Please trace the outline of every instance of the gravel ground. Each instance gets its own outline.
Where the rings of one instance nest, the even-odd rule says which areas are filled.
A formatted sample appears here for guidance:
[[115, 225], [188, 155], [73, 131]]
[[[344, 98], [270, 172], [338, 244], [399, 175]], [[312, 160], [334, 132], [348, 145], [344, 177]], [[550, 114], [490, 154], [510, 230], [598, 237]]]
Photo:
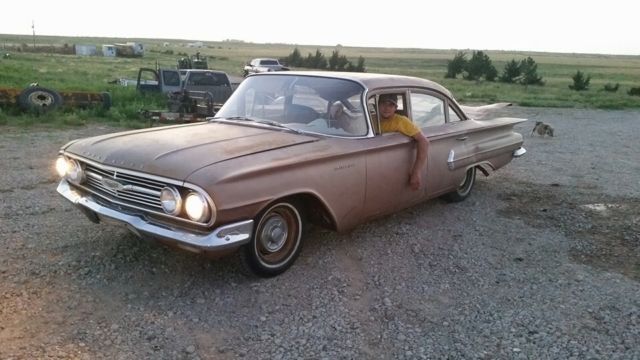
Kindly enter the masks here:
[[[60, 358], [65, 359], [439, 359], [443, 358], [516, 359], [640, 359], [640, 211], [639, 112], [525, 108], [502, 109], [502, 114], [531, 119], [517, 128], [523, 132], [528, 153], [491, 176], [479, 179], [470, 199], [452, 205], [437, 199], [366, 225], [344, 235], [313, 228], [297, 263], [281, 276], [269, 280], [242, 276], [236, 258], [213, 260], [139, 240], [118, 226], [94, 225], [55, 192], [57, 182], [52, 166], [58, 148], [70, 139], [118, 130], [97, 126], [61, 131], [1, 128], [0, 223], [0, 359]], [[556, 138], [529, 137], [536, 119], [554, 125]]]

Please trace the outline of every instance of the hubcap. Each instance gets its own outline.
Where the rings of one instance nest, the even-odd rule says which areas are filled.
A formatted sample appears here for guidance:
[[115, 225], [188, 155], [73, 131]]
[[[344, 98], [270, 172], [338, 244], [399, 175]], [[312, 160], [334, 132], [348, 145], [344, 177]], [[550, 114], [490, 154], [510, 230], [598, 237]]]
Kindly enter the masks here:
[[273, 214], [270, 218], [265, 221], [260, 237], [260, 243], [264, 249], [271, 253], [279, 251], [285, 243], [288, 235], [288, 231], [286, 222], [279, 214]]
[[31, 103], [40, 107], [45, 107], [50, 106], [53, 102], [53, 98], [48, 93], [40, 91], [35, 91], [37, 92], [32, 93], [29, 97]]

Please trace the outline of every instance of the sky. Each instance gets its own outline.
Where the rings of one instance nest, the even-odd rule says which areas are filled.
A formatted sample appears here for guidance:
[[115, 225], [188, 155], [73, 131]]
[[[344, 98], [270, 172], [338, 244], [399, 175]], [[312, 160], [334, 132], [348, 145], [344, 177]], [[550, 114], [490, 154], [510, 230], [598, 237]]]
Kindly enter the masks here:
[[472, 0], [445, 1], [417, 0], [372, 1], [324, 0], [311, 1], [297, 0], [169, 1], [114, 0], [98, 2], [59, 0], [4, 1], [0, 15], [0, 34], [32, 34], [32, 21], [37, 35], [180, 39], [199, 41], [243, 40], [247, 42], [310, 45], [438, 49], [505, 50], [578, 53], [640, 55], [640, 41], [637, 13], [631, 0], [586, 1], [578, 2], [543, 0], [534, 1]]

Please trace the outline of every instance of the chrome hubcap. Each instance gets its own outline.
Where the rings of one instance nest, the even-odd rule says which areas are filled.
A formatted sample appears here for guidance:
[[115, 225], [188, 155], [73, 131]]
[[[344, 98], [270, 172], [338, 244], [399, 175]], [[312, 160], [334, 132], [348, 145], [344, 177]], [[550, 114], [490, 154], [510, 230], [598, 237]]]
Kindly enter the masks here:
[[265, 221], [260, 238], [260, 242], [263, 248], [272, 253], [280, 250], [285, 243], [288, 235], [287, 225], [284, 219], [280, 215], [274, 214]]

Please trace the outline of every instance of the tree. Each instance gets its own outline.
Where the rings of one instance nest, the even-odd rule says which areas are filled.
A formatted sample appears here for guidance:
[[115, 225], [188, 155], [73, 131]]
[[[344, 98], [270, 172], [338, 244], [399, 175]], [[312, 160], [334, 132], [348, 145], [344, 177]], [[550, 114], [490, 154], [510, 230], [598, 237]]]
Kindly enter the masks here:
[[317, 49], [315, 55], [308, 53], [307, 57], [304, 59], [303, 63], [303, 67], [315, 69], [326, 69], [327, 65], [327, 61], [326, 59], [319, 49]]
[[356, 66], [354, 70], [356, 72], [365, 72], [366, 70], [364, 57], [360, 56], [359, 56], [357, 65]]
[[300, 52], [297, 47], [296, 47], [292, 53], [287, 57], [287, 63], [291, 66], [298, 67], [303, 65], [303, 59]]
[[343, 71], [347, 70], [347, 67], [349, 63], [348, 59], [344, 55], [340, 55], [338, 50], [334, 50], [330, 59], [329, 60], [329, 69], [333, 71]]
[[520, 69], [522, 74], [522, 78], [520, 79], [520, 83], [524, 85], [544, 85], [544, 82], [542, 81], [542, 77], [538, 76], [537, 71], [537, 65], [531, 57], [528, 57], [520, 62]]
[[313, 68], [320, 69], [326, 69], [327, 67], [327, 61], [325, 57], [321, 52], [318, 48], [313, 59]]
[[516, 83], [519, 79], [522, 73], [520, 63], [516, 62], [514, 58], [506, 64], [502, 74], [499, 78], [499, 82], [510, 83]]
[[466, 57], [466, 53], [460, 50], [454, 57], [453, 59], [447, 62], [447, 73], [444, 78], [451, 78], [456, 79], [457, 75], [462, 73], [467, 63]]
[[497, 75], [497, 71], [493, 65], [488, 55], [481, 51], [473, 51], [471, 59], [467, 63], [465, 69], [466, 74], [462, 76], [465, 80], [479, 80], [483, 77], [489, 81], [493, 81]]
[[569, 85], [569, 88], [576, 91], [580, 91], [587, 90], [589, 85], [590, 80], [590, 76], [585, 76], [582, 72], [578, 70], [576, 74], [572, 77], [573, 81], [573, 85]]

